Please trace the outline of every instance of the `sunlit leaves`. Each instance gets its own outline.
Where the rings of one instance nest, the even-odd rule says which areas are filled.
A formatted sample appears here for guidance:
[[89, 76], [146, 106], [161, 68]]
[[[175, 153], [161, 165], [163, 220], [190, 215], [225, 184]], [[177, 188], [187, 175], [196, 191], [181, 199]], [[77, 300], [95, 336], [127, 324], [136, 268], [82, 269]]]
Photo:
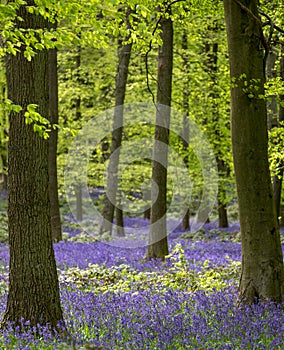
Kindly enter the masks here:
[[212, 267], [212, 263], [208, 260], [205, 260], [201, 267], [201, 271], [197, 273], [189, 269], [189, 264], [185, 257], [181, 244], [176, 244], [171, 253], [166, 258], [167, 266], [163, 271], [140, 272], [126, 264], [115, 266], [108, 268], [102, 265], [94, 264], [89, 264], [88, 269], [80, 269], [76, 267], [71, 267], [64, 271], [60, 271], [60, 281], [76, 287], [84, 291], [91, 291], [97, 294], [105, 293], [111, 291], [117, 293], [126, 292], [130, 291], [135, 292], [142, 290], [154, 289], [159, 292], [170, 290], [182, 290], [186, 292], [190, 292], [202, 290], [208, 293], [226, 288], [228, 284], [228, 280], [237, 279], [239, 274], [240, 262], [233, 261], [227, 256], [228, 266]]
[[46, 140], [49, 136], [50, 128], [50, 124], [49, 120], [44, 117], [39, 113], [37, 111], [38, 105], [34, 104], [29, 104], [25, 113], [24, 114], [26, 124], [33, 124], [33, 130]]
[[272, 175], [279, 175], [284, 163], [284, 151], [283, 153], [284, 145], [284, 122], [280, 123], [280, 127], [276, 127], [272, 128], [269, 132], [269, 145], [268, 149], [269, 153], [270, 168]]

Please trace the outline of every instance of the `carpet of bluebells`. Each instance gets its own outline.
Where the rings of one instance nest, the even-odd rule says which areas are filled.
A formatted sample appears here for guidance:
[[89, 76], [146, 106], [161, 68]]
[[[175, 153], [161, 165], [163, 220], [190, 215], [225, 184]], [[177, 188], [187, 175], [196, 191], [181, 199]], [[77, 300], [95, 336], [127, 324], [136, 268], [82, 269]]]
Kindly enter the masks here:
[[[147, 261], [145, 257], [146, 247], [130, 248], [119, 247], [109, 242], [103, 243], [82, 232], [78, 226], [64, 225], [64, 240], [54, 245], [61, 291], [61, 301], [69, 336], [55, 336], [42, 329], [35, 338], [32, 331], [20, 335], [8, 330], [0, 335], [0, 349], [155, 349], [159, 350], [174, 349], [284, 349], [284, 315], [283, 306], [268, 304], [258, 304], [251, 307], [237, 307], [237, 292], [241, 255], [241, 247], [239, 241], [239, 228], [236, 224], [225, 230], [219, 230], [215, 224], [211, 222], [195, 233], [181, 233], [178, 228], [169, 237], [170, 254], [165, 261]], [[0, 244], [1, 271], [0, 276], [0, 314], [4, 312], [7, 294], [8, 265], [9, 255], [7, 241]], [[129, 227], [137, 225], [137, 219], [128, 219], [124, 224]]]

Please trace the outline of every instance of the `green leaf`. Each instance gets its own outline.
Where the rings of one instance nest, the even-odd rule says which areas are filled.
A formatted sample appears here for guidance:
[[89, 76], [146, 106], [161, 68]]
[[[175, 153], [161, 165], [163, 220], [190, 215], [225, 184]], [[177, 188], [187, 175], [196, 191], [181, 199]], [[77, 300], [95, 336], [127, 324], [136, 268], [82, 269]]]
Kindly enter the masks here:
[[19, 105], [17, 105], [13, 104], [12, 106], [12, 110], [17, 113], [20, 113], [18, 112], [22, 111], [22, 107]]

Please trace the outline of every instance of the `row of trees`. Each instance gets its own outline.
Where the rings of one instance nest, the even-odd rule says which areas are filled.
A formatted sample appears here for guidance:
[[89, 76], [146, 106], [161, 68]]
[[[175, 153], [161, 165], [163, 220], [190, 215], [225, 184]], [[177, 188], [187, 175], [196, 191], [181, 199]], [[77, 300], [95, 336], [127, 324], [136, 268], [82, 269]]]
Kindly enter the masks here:
[[[49, 324], [55, 328], [62, 321], [57, 274], [52, 244], [52, 231], [55, 239], [60, 239], [56, 165], [56, 152], [57, 134], [53, 129], [47, 141], [47, 128], [57, 123], [58, 110], [56, 56], [56, 48], [68, 47], [68, 42], [76, 45], [75, 79], [89, 91], [89, 82], [97, 77], [83, 71], [82, 52], [91, 42], [100, 58], [99, 50], [114, 40], [114, 32], [118, 41], [118, 64], [113, 96], [117, 107], [127, 101], [126, 85], [134, 87], [141, 83], [141, 75], [137, 73], [142, 66], [137, 62], [131, 74], [130, 53], [144, 52], [147, 60], [146, 72], [148, 79], [153, 68], [150, 58], [155, 47], [159, 45], [157, 82], [148, 80], [149, 91], [156, 91], [155, 101], [157, 105], [154, 138], [154, 160], [152, 164], [152, 179], [159, 187], [158, 197], [151, 207], [151, 224], [147, 258], [159, 257], [163, 258], [168, 252], [166, 233], [167, 169], [160, 164], [167, 164], [167, 151], [161, 144], [168, 145], [169, 138], [170, 108], [174, 102], [181, 106], [185, 115], [193, 110], [214, 146], [220, 179], [219, 194], [219, 210], [222, 226], [227, 224], [223, 179], [230, 173], [231, 161], [229, 155], [229, 124], [225, 117], [230, 107], [220, 101], [226, 101], [228, 94], [224, 78], [226, 70], [222, 65], [226, 58], [226, 46], [222, 40], [224, 32], [223, 8], [216, 2], [163, 2], [154, 5], [144, 1], [140, 4], [129, 1], [125, 4], [100, 4], [95, 1], [79, 4], [75, 2], [46, 2], [44, 6], [32, 0], [24, 2], [10, 1], [2, 7], [3, 11], [2, 52], [5, 56], [6, 78], [8, 98], [13, 103], [5, 107], [9, 112], [8, 177], [8, 215], [10, 251], [9, 290], [7, 305], [2, 324], [12, 321], [19, 325], [21, 319], [30, 320], [32, 324]], [[243, 256], [240, 290], [240, 299], [251, 303], [258, 299], [270, 299], [280, 303], [283, 293], [283, 260], [268, 163], [267, 112], [264, 87], [265, 83], [265, 62], [270, 46], [259, 15], [256, 1], [225, 0], [224, 4], [230, 63], [231, 87], [231, 126], [234, 162], [242, 236]], [[110, 162], [108, 184], [112, 198], [106, 198], [103, 211], [105, 219], [101, 231], [111, 230], [116, 200], [119, 152], [117, 158]], [[73, 90], [74, 114], [71, 125], [80, 127], [84, 113], [90, 101], [77, 90]], [[204, 91], [201, 95], [195, 88], [201, 84], [191, 70], [199, 66], [199, 62], [192, 62], [189, 53], [194, 52], [197, 58], [201, 47], [205, 58], [202, 69]], [[186, 23], [190, 16], [196, 16], [199, 24], [207, 17], [206, 37], [202, 38], [204, 32], [197, 26], [192, 28], [195, 40], [203, 39], [202, 46], [191, 40]], [[122, 130], [118, 127], [111, 135], [111, 153], [118, 149], [122, 140]], [[174, 43], [180, 44], [178, 60], [183, 64], [173, 69]], [[104, 86], [100, 86], [100, 93], [112, 87], [114, 79], [106, 78]], [[118, 109], [113, 121], [120, 126], [124, 109]], [[63, 96], [60, 113], [64, 120], [67, 98]], [[173, 71], [178, 73], [177, 89], [172, 89]], [[107, 101], [112, 89], [99, 104], [97, 108], [106, 108]], [[62, 73], [62, 85], [70, 82], [60, 70], [59, 64], [59, 77]], [[279, 28], [268, 14], [270, 28]], [[202, 107], [204, 98], [209, 101], [205, 113]], [[141, 92], [142, 98], [148, 93], [146, 88]], [[189, 225], [188, 215], [183, 226]], [[61, 59], [68, 59], [68, 52]], [[266, 4], [266, 12], [272, 9]], [[176, 28], [176, 39], [172, 28]]]

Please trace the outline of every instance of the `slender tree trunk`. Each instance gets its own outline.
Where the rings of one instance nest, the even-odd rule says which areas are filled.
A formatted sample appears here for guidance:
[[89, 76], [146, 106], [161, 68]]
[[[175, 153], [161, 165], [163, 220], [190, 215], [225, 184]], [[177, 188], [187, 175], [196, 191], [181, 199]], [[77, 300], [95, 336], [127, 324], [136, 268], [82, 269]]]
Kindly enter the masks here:
[[[279, 174], [275, 175], [273, 181], [273, 190], [275, 203], [277, 218], [278, 218], [282, 215], [281, 210], [281, 202], [282, 184], [283, 180], [284, 166], [283, 162], [280, 162], [280, 169]], [[282, 46], [282, 56], [280, 60], [280, 76], [283, 81], [284, 81], [284, 50]], [[278, 120], [279, 120], [278, 126], [283, 128], [283, 124], [279, 124], [284, 122], [284, 108], [281, 104], [279, 107], [279, 116]], [[283, 103], [284, 99], [284, 95], [280, 95], [280, 99]]]
[[170, 116], [171, 95], [172, 85], [173, 49], [173, 25], [171, 17], [160, 19], [160, 24], [162, 44], [159, 48], [158, 63], [157, 98], [156, 112], [155, 137], [153, 154], [152, 177], [153, 183], [151, 197], [156, 198], [154, 194], [155, 188], [155, 183], [158, 187], [158, 192], [156, 201], [152, 205], [151, 210], [150, 229], [149, 242], [147, 254], [147, 258], [160, 258], [164, 259], [168, 252], [166, 217], [167, 205], [167, 173], [168, 151], [169, 138]]
[[219, 157], [217, 157], [217, 166], [219, 179], [218, 190], [218, 209], [219, 227], [221, 228], [225, 228], [229, 226], [228, 223], [227, 209], [226, 198], [226, 192], [225, 187], [223, 181], [226, 177], [227, 172], [227, 168], [223, 160]]
[[7, 154], [3, 153], [7, 151], [4, 149], [1, 151], [3, 152], [1, 156], [3, 171], [2, 176], [3, 180], [2, 185], [2, 189], [6, 191], [7, 189], [7, 168], [8, 160], [6, 155]]
[[[8, 139], [8, 136], [6, 128], [8, 124], [8, 117], [6, 112], [2, 111], [2, 125], [3, 131], [2, 129], [0, 136], [1, 134], [0, 143], [1, 141], [0, 148], [2, 165], [3, 169], [2, 176], [3, 181], [2, 184], [2, 188], [3, 190], [7, 190], [7, 167], [8, 163], [7, 154], [7, 143], [6, 139]], [[6, 97], [6, 88], [4, 85], [1, 89], [1, 103], [5, 101]]]
[[[228, 227], [227, 209], [226, 202], [226, 198], [225, 181], [227, 173], [227, 168], [220, 151], [220, 146], [222, 141], [219, 128], [221, 127], [220, 122], [219, 108], [217, 100], [219, 95], [216, 91], [217, 82], [218, 62], [218, 54], [219, 46], [217, 42], [210, 43], [210, 41], [205, 43], [205, 51], [207, 56], [206, 69], [209, 75], [210, 79], [212, 83], [212, 92], [208, 95], [211, 99], [211, 113], [213, 118], [212, 122], [213, 121], [216, 126], [214, 137], [215, 137], [215, 150], [217, 165], [218, 175], [219, 179], [218, 186], [218, 192], [217, 196], [218, 200], [218, 211], [219, 227]], [[218, 24], [214, 23], [212, 27], [208, 29], [212, 34], [215, 37], [218, 32]]]
[[[109, 232], [111, 235], [114, 216], [114, 211], [116, 207], [116, 200], [118, 184], [118, 169], [120, 152], [119, 149], [121, 145], [123, 128], [123, 106], [125, 98], [128, 70], [131, 55], [132, 43], [124, 45], [119, 41], [118, 50], [119, 64], [118, 64], [116, 80], [115, 105], [116, 107], [114, 112], [111, 152], [108, 168], [107, 191], [104, 202], [103, 215], [103, 221], [100, 229], [100, 233]], [[120, 215], [119, 219], [121, 219], [122, 211], [117, 213]], [[119, 234], [122, 234], [121, 229]]]
[[[82, 187], [80, 183], [78, 183], [75, 188], [76, 206], [76, 217], [77, 221], [82, 221], [83, 219], [83, 213], [82, 192]], [[76, 78], [78, 83], [82, 82], [81, 81], [80, 77], [81, 61], [81, 47], [79, 47], [77, 53], [75, 57], [76, 71]], [[81, 98], [79, 94], [76, 99], [75, 112], [75, 120], [79, 122], [82, 118], [81, 107]]]
[[82, 188], [80, 184], [76, 185], [75, 189], [76, 207], [76, 220], [78, 221], [82, 221], [83, 219], [83, 211], [82, 194]]
[[123, 215], [123, 211], [121, 208], [121, 191], [119, 190], [117, 194], [117, 204], [115, 212], [116, 214], [116, 215], [117, 235], [121, 237], [125, 236], [124, 225]]
[[[264, 94], [265, 73], [264, 68], [264, 52], [260, 48], [265, 44], [262, 38], [261, 28], [258, 17], [257, 0], [248, 1], [242, 0], [224, 0], [224, 5], [228, 40], [231, 78], [235, 81], [231, 89], [231, 120], [233, 155], [236, 180], [242, 241], [242, 268], [239, 289], [239, 302], [253, 303], [260, 299], [264, 300], [268, 299], [277, 302], [281, 302], [283, 293], [283, 259], [278, 225], [274, 206], [267, 151], [268, 144], [266, 104], [263, 99], [258, 98], [258, 94]], [[253, 79], [257, 79], [258, 87], [257, 91], [250, 91], [254, 96], [247, 91], [245, 80], [248, 84]]]
[[[276, 95], [271, 95], [273, 96], [269, 96], [271, 100], [267, 102], [267, 116], [268, 122], [267, 120], [268, 128], [269, 130], [274, 127], [278, 127], [278, 112], [277, 108]], [[276, 75], [275, 65], [277, 58], [277, 52], [274, 51], [276, 50], [270, 50], [267, 56], [266, 65], [266, 75], [268, 80], [271, 79], [276, 78], [277, 74]]]
[[[11, 55], [6, 58], [6, 66], [8, 98], [24, 108], [19, 114], [12, 112], [9, 118], [10, 123], [8, 151], [8, 219], [10, 254], [9, 277], [9, 289], [6, 309], [3, 320], [2, 327], [10, 322], [20, 325], [22, 320], [30, 321], [31, 326], [48, 324], [52, 327], [56, 327], [63, 319], [60, 303], [59, 287], [52, 241], [48, 184], [48, 142], [35, 133], [32, 125], [26, 125], [24, 114], [28, 104], [33, 103], [38, 104], [41, 115], [48, 117], [48, 54], [46, 50], [37, 53], [30, 63], [25, 58], [23, 54], [24, 46], [20, 46], [21, 51], [15, 56]], [[27, 13], [24, 6], [19, 6], [18, 15], [23, 21], [16, 20], [15, 24], [16, 28], [33, 29], [47, 28], [47, 23], [43, 18], [34, 14]], [[26, 5], [34, 5], [34, 1], [28, 0]]]
[[[62, 235], [60, 215], [58, 192], [57, 165], [57, 153], [58, 131], [57, 126], [56, 129], [52, 128], [49, 137], [49, 157], [48, 161], [49, 169], [49, 193], [50, 201], [51, 219], [52, 237], [55, 242], [62, 240]], [[48, 59], [49, 63], [48, 67], [49, 83], [49, 120], [52, 125], [58, 125], [58, 84], [57, 61], [57, 49], [51, 49], [48, 53]], [[56, 28], [56, 24], [50, 24], [49, 28]]]
[[[186, 31], [184, 31], [183, 34], [181, 48], [182, 46], [183, 57], [182, 55], [183, 66], [185, 70], [185, 79], [183, 87], [183, 133], [182, 148], [184, 155], [184, 161], [187, 166], [189, 166], [188, 155], [189, 149], [188, 151], [189, 135], [189, 125], [188, 121], [189, 115], [189, 99], [190, 95], [189, 82], [189, 78], [187, 78], [189, 74], [188, 49], [188, 40]], [[190, 230], [190, 211], [189, 206], [185, 213], [182, 220], [182, 230]]]
[[144, 211], [144, 216], [143, 214], [144, 219], [150, 220], [151, 213], [151, 209], [149, 208]]

